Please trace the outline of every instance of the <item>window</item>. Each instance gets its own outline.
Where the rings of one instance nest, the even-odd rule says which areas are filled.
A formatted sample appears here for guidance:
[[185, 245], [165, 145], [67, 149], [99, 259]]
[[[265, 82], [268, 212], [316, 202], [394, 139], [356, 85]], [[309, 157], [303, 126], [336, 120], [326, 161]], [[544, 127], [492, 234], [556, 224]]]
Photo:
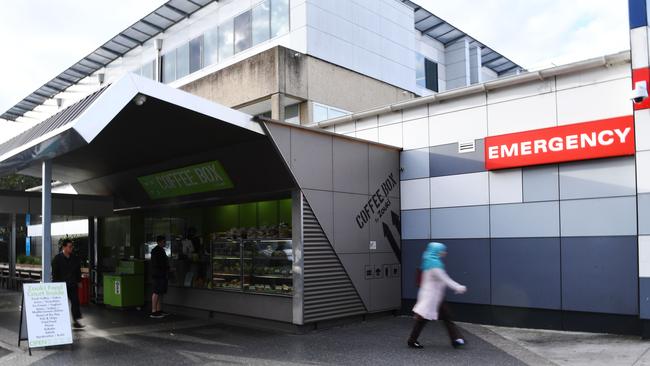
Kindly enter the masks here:
[[266, 0], [252, 10], [252, 44], [253, 46], [263, 42], [270, 38], [270, 0]]
[[189, 74], [190, 66], [189, 43], [176, 49], [176, 79], [179, 79]]
[[161, 57], [162, 61], [162, 83], [170, 83], [176, 79], [176, 52], [175, 50], [166, 54]]
[[189, 72], [192, 73], [199, 70], [204, 66], [202, 61], [203, 57], [203, 36], [200, 36], [190, 41], [189, 46]]
[[334, 118], [343, 116], [349, 114], [350, 112], [341, 109], [316, 103], [313, 103], [313, 122], [316, 123], [326, 120]]
[[247, 49], [251, 47], [252, 43], [252, 33], [251, 14], [251, 10], [241, 14], [234, 18], [234, 23], [235, 53], [238, 53]]
[[434, 91], [438, 92], [438, 64], [424, 57], [423, 55], [416, 53], [416, 84], [421, 87]]
[[219, 25], [218, 30], [219, 60], [223, 60], [233, 55], [234, 38], [233, 25], [233, 19], [231, 19]]
[[216, 27], [209, 31], [204, 34], [204, 67], [218, 62], [218, 31], [217, 27]]
[[289, 0], [271, 0], [271, 38], [281, 35], [285, 34], [289, 32]]
[[286, 106], [285, 109], [285, 122], [297, 124], [300, 124], [300, 104], [293, 104], [295, 105]]
[[150, 79], [154, 79], [155, 77], [155, 61], [151, 61], [143, 65], [141, 69], [141, 74], [142, 76]]

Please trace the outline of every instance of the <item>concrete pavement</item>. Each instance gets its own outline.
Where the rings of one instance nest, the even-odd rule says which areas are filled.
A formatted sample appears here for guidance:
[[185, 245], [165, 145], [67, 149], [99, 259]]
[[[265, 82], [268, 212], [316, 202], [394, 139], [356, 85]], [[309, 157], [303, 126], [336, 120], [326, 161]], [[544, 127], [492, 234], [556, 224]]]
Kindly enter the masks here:
[[20, 348], [16, 346], [19, 311], [19, 293], [0, 292], [0, 365], [68, 365], [77, 364], [100, 365], [234, 365], [510, 365], [650, 365], [649, 344], [636, 338], [595, 334], [558, 332], [492, 327], [460, 323], [469, 343], [465, 349], [455, 350], [449, 344], [442, 326], [434, 323], [427, 325], [420, 339], [425, 348], [421, 350], [408, 349], [405, 343], [413, 321], [408, 317], [386, 317], [298, 335], [224, 325], [205, 319], [199, 319], [174, 315], [162, 320], [148, 319], [146, 312], [112, 310], [97, 306], [83, 307], [86, 329], [74, 332], [74, 346], [34, 350], [32, 356], [27, 355], [25, 344]]

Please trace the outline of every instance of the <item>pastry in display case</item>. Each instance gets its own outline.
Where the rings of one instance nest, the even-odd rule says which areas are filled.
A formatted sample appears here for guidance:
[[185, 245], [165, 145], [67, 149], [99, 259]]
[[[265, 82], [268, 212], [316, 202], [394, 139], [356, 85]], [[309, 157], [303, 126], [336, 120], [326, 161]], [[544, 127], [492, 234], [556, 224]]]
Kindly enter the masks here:
[[223, 240], [213, 242], [211, 246], [212, 250], [212, 281], [209, 288], [238, 289], [242, 288], [241, 280], [242, 274], [242, 269], [241, 242], [237, 240]]
[[293, 276], [292, 271], [293, 256], [291, 240], [259, 240], [246, 243], [244, 247], [251, 260], [250, 285], [244, 286], [244, 290], [261, 293], [280, 294], [285, 294], [290, 295], [292, 291]]

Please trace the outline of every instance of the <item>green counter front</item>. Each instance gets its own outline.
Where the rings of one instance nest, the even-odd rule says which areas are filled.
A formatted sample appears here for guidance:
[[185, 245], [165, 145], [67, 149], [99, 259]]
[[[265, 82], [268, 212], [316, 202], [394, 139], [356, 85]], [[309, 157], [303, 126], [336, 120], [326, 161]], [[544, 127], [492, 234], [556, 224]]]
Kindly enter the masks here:
[[123, 307], [144, 306], [144, 275], [124, 274], [105, 274], [103, 278], [104, 294], [104, 304], [116, 307]]

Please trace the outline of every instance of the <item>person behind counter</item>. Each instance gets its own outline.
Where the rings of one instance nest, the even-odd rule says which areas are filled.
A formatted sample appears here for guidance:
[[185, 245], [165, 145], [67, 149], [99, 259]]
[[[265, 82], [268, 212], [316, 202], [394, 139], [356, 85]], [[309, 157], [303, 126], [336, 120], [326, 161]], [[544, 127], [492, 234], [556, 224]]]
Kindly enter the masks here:
[[151, 318], [162, 318], [169, 315], [168, 313], [162, 311], [162, 297], [167, 292], [168, 284], [168, 279], [169, 263], [167, 255], [165, 251], [166, 240], [165, 236], [157, 236], [156, 238], [157, 246], [151, 250], [151, 263], [150, 261], [152, 277], [152, 311], [150, 315]]
[[60, 253], [55, 256], [52, 262], [52, 282], [66, 282], [67, 294], [70, 303], [73, 320], [73, 328], [83, 328], [84, 326], [79, 321], [82, 317], [77, 289], [81, 281], [81, 262], [79, 258], [73, 254], [74, 245], [71, 239], [65, 239], [62, 244]]

